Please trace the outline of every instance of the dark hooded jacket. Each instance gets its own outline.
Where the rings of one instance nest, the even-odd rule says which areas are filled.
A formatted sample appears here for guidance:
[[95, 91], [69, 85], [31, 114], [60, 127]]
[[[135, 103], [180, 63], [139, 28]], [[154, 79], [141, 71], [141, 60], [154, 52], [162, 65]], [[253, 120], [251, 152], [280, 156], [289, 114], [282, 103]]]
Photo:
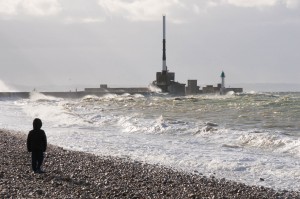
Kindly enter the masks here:
[[47, 140], [45, 132], [41, 129], [42, 124], [41, 121], [42, 120], [34, 120], [33, 125], [33, 130], [30, 131], [27, 138], [27, 146], [28, 152], [36, 151], [40, 151], [45, 152], [47, 147]]

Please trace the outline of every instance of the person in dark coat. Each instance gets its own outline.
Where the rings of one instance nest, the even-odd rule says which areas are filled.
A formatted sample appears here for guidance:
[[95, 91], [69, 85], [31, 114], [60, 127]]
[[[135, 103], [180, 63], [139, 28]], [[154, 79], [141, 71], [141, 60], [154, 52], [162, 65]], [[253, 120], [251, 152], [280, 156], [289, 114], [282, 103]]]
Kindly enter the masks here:
[[47, 145], [47, 140], [45, 132], [41, 129], [42, 125], [42, 121], [38, 118], [35, 118], [33, 121], [33, 130], [30, 131], [27, 138], [27, 150], [32, 153], [32, 170], [36, 173], [43, 173], [43, 170], [42, 172], [41, 168], [44, 158], [44, 152], [46, 151]]

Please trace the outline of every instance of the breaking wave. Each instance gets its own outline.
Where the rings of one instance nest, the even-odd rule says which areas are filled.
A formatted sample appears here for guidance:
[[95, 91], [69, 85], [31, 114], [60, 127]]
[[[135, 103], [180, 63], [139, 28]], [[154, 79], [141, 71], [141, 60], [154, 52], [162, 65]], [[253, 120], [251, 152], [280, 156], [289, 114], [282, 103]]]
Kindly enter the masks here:
[[[65, 99], [49, 97], [39, 93], [32, 93], [29, 98], [12, 102], [6, 101], [0, 102], [5, 114], [1, 116], [0, 120], [3, 124], [12, 121], [9, 127], [13, 128], [17, 122], [26, 127], [34, 117], [40, 117], [44, 123], [50, 143], [74, 150], [79, 150], [102, 155], [108, 155], [126, 157], [149, 163], [165, 165], [191, 172], [196, 171], [208, 175], [214, 175], [261, 186], [266, 186], [278, 188], [299, 189], [299, 163], [300, 153], [299, 116], [300, 95], [296, 94], [255, 93], [231, 94], [223, 96], [209, 95], [174, 97], [159, 95], [146, 96], [125, 94], [121, 95], [110, 94], [100, 97], [90, 95], [79, 99]], [[23, 113], [16, 116], [17, 110]], [[260, 178], [265, 178], [263, 182], [256, 179]]]

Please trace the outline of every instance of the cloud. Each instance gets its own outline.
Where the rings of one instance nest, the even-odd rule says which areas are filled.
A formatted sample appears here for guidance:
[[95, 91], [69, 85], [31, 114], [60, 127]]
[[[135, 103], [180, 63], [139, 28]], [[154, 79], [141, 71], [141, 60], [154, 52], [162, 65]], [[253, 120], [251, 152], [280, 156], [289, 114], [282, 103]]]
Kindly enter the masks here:
[[[231, 5], [239, 7], [259, 8], [271, 7], [279, 5], [284, 5], [286, 8], [293, 9], [297, 8], [299, 6], [299, 2], [300, 0], [219, 0], [218, 4], [220, 5], [225, 4]], [[212, 2], [216, 3], [217, 2], [213, 0], [209, 0]]]
[[177, 9], [184, 8], [185, 4], [178, 0], [135, 0], [131, 1], [119, 0], [99, 0], [98, 3], [108, 14], [112, 14], [122, 16], [132, 21], [147, 21], [160, 20], [163, 13], [164, 14], [168, 14], [175, 11]]
[[298, 0], [286, 0], [285, 3], [287, 8], [293, 9], [298, 8], [298, 7], [300, 3], [300, 1]]
[[12, 16], [22, 14], [24, 14], [32, 16], [45, 16], [54, 15], [60, 12], [62, 9], [58, 1], [59, 0], [0, 0], [0, 14], [5, 15]]
[[76, 17], [78, 18], [72, 17], [67, 17], [64, 19], [64, 23], [67, 24], [88, 24], [95, 23], [104, 22], [105, 20], [104, 18], [100, 18], [88, 17], [82, 18]]
[[227, 0], [227, 3], [235, 6], [242, 7], [268, 7], [276, 5], [276, 3], [279, 1], [277, 0]]
[[23, 0], [21, 6], [24, 10], [24, 12], [28, 14], [29, 15], [41, 16], [54, 15], [60, 12], [62, 8], [61, 7], [57, 0]]
[[123, 17], [131, 21], [151, 21], [160, 20], [162, 14], [171, 15], [173, 21], [171, 22], [175, 23], [179, 21], [183, 22], [185, 17], [192, 17], [191, 13], [198, 15], [202, 13], [207, 13], [208, 10], [213, 8], [225, 6], [232, 6], [244, 8], [262, 9], [268, 7], [283, 6], [290, 9], [294, 9], [298, 7], [300, 0], [209, 0], [205, 1], [193, 0], [185, 1], [187, 0], [98, 0], [98, 5], [103, 8], [108, 16], [118, 16]]
[[193, 0], [116, 0], [44, 0], [0, 0], [0, 17], [4, 19], [12, 19], [19, 16], [31, 16], [35, 17], [52, 16], [60, 15], [61, 19], [66, 23], [90, 23], [102, 21], [103, 14], [107, 17], [115, 16], [125, 18], [131, 21], [154, 21], [161, 20], [161, 16], [164, 14], [170, 16], [169, 21], [175, 23], [183, 23], [196, 15], [203, 13], [208, 13], [212, 9], [228, 5], [238, 7], [258, 9], [268, 7], [283, 6], [289, 9], [294, 9], [299, 8], [300, 0], [209, 0], [205, 1]]
[[17, 13], [17, 8], [21, 1], [22, 0], [0, 0], [0, 14], [11, 15], [16, 15]]

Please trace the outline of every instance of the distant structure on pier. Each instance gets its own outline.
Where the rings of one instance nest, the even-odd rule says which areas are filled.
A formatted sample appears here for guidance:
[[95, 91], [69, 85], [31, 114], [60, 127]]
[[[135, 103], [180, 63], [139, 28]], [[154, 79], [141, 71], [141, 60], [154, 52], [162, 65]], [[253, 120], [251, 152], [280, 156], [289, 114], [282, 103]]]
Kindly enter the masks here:
[[156, 73], [156, 80], [152, 83], [156, 86], [160, 88], [162, 92], [166, 92], [171, 94], [180, 95], [185, 95], [185, 84], [182, 84], [178, 82], [175, 82], [175, 73], [173, 72], [169, 72], [167, 68], [166, 61], [166, 21], [165, 23], [166, 16], [163, 16], [163, 46], [162, 65], [162, 71]]
[[220, 94], [222, 95], [226, 94], [225, 85], [225, 75], [224, 71], [222, 71], [221, 76], [221, 85]]
[[221, 76], [221, 83], [217, 84], [216, 88], [212, 85], [208, 85], [204, 86], [201, 90], [199, 86], [197, 86], [197, 80], [188, 80], [188, 85], [186, 88], [186, 95], [201, 94], [217, 94], [224, 95], [229, 92], [232, 91], [236, 93], [240, 93], [243, 92], [243, 88], [226, 88], [225, 85], [225, 75], [224, 71], [222, 71]]
[[101, 84], [99, 88], [86, 88], [85, 87], [84, 92], [93, 93], [108, 93], [123, 94], [127, 93], [132, 94], [145, 94], [150, 92], [149, 88], [145, 87], [135, 87], [127, 88], [125, 87], [111, 88], [107, 86], [109, 85], [105, 84]]
[[[175, 82], [175, 72], [169, 72], [166, 61], [166, 16], [163, 16], [163, 34], [162, 47], [163, 51], [162, 58], [162, 69], [160, 72], [156, 72], [156, 80], [153, 81], [152, 84], [160, 89], [164, 93], [168, 93], [172, 95], [184, 95], [207, 94], [219, 94], [223, 95], [230, 91], [239, 92], [243, 92], [243, 88], [225, 88], [225, 74], [222, 70], [221, 77], [221, 83], [215, 87], [212, 85], [207, 85], [201, 89], [197, 84], [197, 80], [188, 80], [187, 85], [179, 82]], [[112, 88], [107, 86], [107, 84], [102, 84], [97, 88], [85, 88], [84, 93], [93, 93], [99, 95], [109, 93], [123, 94], [126, 93], [134, 94], [135, 93], [143, 94], [152, 93], [150, 89], [146, 87], [128, 88], [121, 87], [119, 88]]]
[[163, 44], [162, 67], [162, 71], [156, 73], [156, 79], [157, 80], [153, 81], [153, 86], [154, 85], [161, 89], [161, 91], [167, 93], [175, 95], [184, 95], [203, 94], [218, 93], [222, 95], [223, 95], [230, 91], [239, 92], [243, 92], [243, 88], [225, 88], [225, 75], [224, 71], [222, 71], [221, 76], [221, 84], [218, 84], [216, 88], [212, 85], [209, 85], [205, 86], [201, 91], [200, 86], [197, 86], [197, 80], [188, 80], [187, 85], [187, 87], [184, 86], [186, 85], [178, 82], [175, 82], [175, 73], [173, 72], [169, 72], [169, 71], [166, 64], [166, 16], [163, 16]]

